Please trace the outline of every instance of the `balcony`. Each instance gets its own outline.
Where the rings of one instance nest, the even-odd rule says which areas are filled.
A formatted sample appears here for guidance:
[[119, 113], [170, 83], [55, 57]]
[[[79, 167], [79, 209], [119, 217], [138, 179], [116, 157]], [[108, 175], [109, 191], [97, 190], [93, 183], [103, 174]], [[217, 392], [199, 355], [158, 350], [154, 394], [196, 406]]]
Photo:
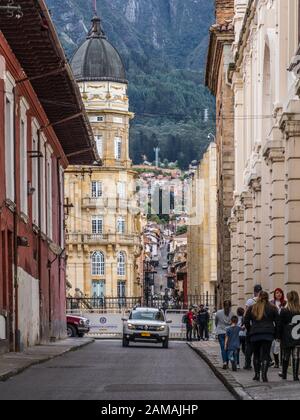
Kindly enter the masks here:
[[82, 208], [85, 209], [102, 209], [107, 207], [108, 205], [108, 199], [106, 198], [96, 198], [86, 197], [82, 199]]
[[126, 234], [70, 234], [66, 234], [66, 240], [67, 244], [78, 245], [88, 244], [89, 245], [102, 245], [117, 244], [121, 246], [132, 246], [132, 247], [141, 245], [141, 240], [139, 235], [133, 234], [132, 235]]

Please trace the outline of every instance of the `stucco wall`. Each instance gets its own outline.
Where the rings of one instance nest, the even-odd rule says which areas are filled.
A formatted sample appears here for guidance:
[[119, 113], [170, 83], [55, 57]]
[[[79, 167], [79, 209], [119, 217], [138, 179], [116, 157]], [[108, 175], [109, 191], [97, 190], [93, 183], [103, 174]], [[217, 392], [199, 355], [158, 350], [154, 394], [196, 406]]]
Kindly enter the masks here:
[[19, 325], [21, 348], [28, 347], [39, 343], [39, 325], [40, 321], [39, 312], [39, 285], [38, 280], [32, 277], [19, 267], [18, 270], [18, 295]]

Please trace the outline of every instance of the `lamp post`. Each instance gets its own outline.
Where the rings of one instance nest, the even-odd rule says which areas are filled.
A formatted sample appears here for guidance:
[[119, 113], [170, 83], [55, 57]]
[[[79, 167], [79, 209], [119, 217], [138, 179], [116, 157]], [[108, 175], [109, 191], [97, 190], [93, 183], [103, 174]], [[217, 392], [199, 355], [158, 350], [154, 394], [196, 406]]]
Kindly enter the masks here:
[[153, 270], [152, 260], [145, 260], [144, 263], [144, 296], [145, 302], [147, 307], [149, 307], [149, 303], [150, 287], [152, 285], [154, 285], [154, 277], [157, 272]]
[[23, 16], [21, 5], [17, 4], [15, 4], [14, 0], [7, 0], [7, 4], [5, 5], [0, 6], [0, 12], [2, 11], [6, 12], [8, 18], [10, 18], [14, 17], [18, 19], [22, 18]]

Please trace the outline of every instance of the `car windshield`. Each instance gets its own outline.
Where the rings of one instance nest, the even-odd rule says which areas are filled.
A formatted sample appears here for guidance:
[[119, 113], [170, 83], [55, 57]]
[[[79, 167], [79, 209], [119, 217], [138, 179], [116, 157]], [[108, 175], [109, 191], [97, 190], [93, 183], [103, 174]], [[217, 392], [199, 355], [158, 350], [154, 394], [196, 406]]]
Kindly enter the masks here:
[[136, 320], [155, 321], [159, 321], [164, 322], [164, 314], [160, 311], [155, 312], [151, 311], [136, 311], [131, 313], [130, 318], [132, 320]]

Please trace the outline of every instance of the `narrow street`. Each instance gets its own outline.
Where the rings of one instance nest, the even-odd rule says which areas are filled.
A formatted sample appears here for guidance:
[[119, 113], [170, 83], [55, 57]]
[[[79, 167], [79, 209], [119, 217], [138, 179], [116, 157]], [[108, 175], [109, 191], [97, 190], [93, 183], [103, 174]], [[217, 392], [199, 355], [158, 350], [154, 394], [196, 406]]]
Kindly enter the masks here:
[[155, 277], [155, 285], [154, 290], [155, 294], [159, 294], [164, 293], [164, 292], [168, 285], [167, 283], [167, 279], [166, 274], [167, 274], [167, 270], [162, 267], [167, 266], [168, 262], [168, 246], [169, 245], [165, 244], [163, 245], [162, 245], [159, 252], [160, 252], [159, 265], [156, 269], [157, 273]]
[[233, 400], [232, 396], [218, 380], [204, 362], [184, 343], [172, 342], [169, 350], [149, 345], [133, 345], [126, 349], [122, 349], [120, 341], [99, 341], [81, 350], [73, 352], [44, 364], [35, 366], [6, 382], [0, 383], [0, 400], [125, 400], [176, 400]]

